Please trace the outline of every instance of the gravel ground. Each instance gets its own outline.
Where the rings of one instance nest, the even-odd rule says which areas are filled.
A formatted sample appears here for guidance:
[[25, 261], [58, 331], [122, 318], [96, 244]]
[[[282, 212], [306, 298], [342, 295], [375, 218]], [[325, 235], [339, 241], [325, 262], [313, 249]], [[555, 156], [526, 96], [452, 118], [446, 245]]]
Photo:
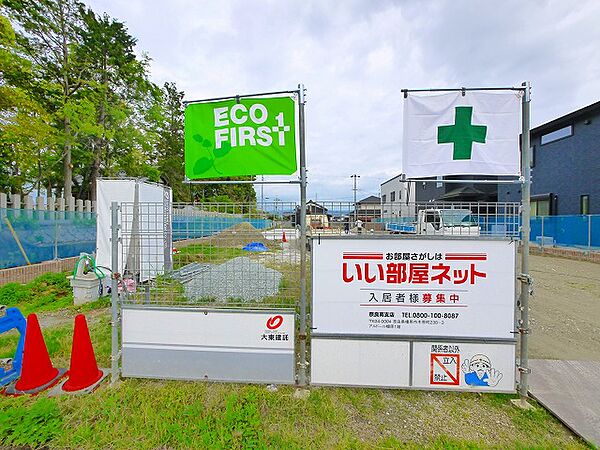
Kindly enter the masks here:
[[222, 301], [229, 299], [234, 299], [246, 302], [260, 300], [277, 294], [283, 274], [266, 266], [247, 257], [237, 257], [222, 264], [209, 267], [202, 271], [197, 272], [194, 277], [184, 284], [185, 294], [190, 300], [215, 299]]
[[530, 260], [531, 275], [534, 279], [534, 294], [531, 300], [531, 319], [530, 357], [543, 359], [588, 360], [600, 361], [600, 264], [553, 257], [531, 255]]

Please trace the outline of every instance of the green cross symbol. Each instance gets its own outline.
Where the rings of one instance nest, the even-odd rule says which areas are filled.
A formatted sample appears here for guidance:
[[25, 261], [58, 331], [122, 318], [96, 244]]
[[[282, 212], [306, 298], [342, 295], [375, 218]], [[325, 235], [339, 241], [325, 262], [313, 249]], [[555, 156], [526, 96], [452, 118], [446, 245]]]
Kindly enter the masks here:
[[457, 106], [455, 109], [455, 123], [451, 125], [438, 126], [437, 144], [453, 143], [453, 160], [471, 160], [473, 142], [485, 143], [486, 138], [487, 126], [481, 125], [471, 125], [473, 106]]

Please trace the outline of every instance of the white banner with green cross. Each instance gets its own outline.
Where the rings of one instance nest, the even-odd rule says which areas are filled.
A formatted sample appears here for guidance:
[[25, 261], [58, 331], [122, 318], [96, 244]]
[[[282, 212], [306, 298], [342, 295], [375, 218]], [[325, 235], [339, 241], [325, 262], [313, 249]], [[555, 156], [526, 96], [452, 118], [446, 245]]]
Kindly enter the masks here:
[[485, 175], [520, 175], [519, 135], [521, 128], [520, 113], [521, 93], [513, 91], [467, 91], [463, 93], [459, 91], [435, 95], [419, 95], [409, 94], [404, 102], [403, 171], [407, 178], [417, 178], [450, 175], [480, 174]]

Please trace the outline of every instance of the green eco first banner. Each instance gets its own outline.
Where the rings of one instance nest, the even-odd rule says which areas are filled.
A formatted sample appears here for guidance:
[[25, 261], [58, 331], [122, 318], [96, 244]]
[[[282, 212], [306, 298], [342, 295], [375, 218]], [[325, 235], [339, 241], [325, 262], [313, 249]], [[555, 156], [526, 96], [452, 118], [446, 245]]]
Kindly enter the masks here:
[[255, 175], [291, 175], [297, 170], [296, 153], [296, 131], [295, 100], [289, 97], [273, 97], [269, 98], [246, 98], [204, 103], [192, 103], [187, 106], [185, 112], [185, 172], [188, 179], [200, 179]]

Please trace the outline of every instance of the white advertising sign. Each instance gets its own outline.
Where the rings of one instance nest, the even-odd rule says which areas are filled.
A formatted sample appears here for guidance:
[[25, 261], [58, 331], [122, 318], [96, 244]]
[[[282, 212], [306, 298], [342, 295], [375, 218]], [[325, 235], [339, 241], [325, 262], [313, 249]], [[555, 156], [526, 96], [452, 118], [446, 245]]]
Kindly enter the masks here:
[[144, 307], [140, 308], [124, 309], [122, 314], [123, 328], [123, 345], [168, 346], [227, 348], [245, 348], [256, 351], [263, 349], [281, 349], [294, 350], [294, 322], [295, 318], [293, 313], [282, 313], [235, 311], [222, 311], [214, 310], [206, 312], [193, 309], [165, 309]]
[[122, 372], [125, 377], [135, 377], [161, 379], [211, 380], [238, 382], [282, 383], [290, 384], [295, 382], [294, 330], [295, 316], [294, 311], [224, 310], [206, 310], [191, 308], [136, 307], [131, 305], [122, 305]]
[[514, 392], [515, 388], [515, 344], [458, 343], [454, 342], [414, 342], [413, 347], [413, 368], [412, 387], [430, 389]]
[[360, 386], [397, 387], [409, 387], [410, 360], [410, 342], [339, 339], [325, 339], [314, 337], [311, 340], [311, 384]]
[[512, 339], [514, 327], [515, 271], [516, 255], [514, 242], [504, 240], [466, 239], [339, 239], [322, 237], [313, 241], [313, 330], [315, 334], [426, 336]]

